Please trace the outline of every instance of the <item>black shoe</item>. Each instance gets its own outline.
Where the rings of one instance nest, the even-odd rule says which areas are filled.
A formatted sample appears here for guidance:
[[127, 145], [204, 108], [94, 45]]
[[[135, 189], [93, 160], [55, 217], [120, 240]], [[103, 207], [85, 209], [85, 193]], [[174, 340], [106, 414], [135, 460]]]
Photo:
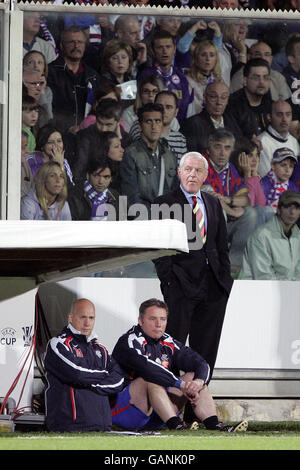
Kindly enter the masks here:
[[195, 414], [192, 406], [190, 402], [188, 402], [185, 404], [183, 416], [183, 421], [186, 423], [193, 423], [197, 418]]
[[174, 430], [179, 431], [183, 431], [187, 429], [187, 427], [185, 423], [183, 422], [179, 423], [174, 429]]
[[198, 425], [197, 421], [192, 422], [194, 423], [188, 424], [187, 424], [183, 422], [179, 423], [174, 430], [182, 431], [187, 430], [198, 430], [199, 428], [199, 423]]
[[216, 427], [216, 431], [217, 430], [225, 432], [243, 432], [247, 431], [248, 427], [248, 422], [245, 420], [244, 420], [235, 425], [227, 425], [223, 423], [219, 423]]

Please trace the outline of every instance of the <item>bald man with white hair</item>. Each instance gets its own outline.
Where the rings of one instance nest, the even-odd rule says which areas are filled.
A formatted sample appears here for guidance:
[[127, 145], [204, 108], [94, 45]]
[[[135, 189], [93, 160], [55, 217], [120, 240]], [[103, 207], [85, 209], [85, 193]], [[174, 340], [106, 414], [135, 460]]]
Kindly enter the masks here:
[[[212, 376], [216, 359], [226, 306], [232, 283], [228, 250], [226, 223], [224, 217], [222, 208], [218, 199], [207, 192], [200, 191], [202, 186], [208, 175], [208, 167], [206, 158], [198, 152], [189, 152], [182, 157], [178, 171], [180, 185], [177, 189], [157, 198], [154, 203], [159, 218], [176, 218], [186, 223], [190, 252], [160, 258], [154, 261], [157, 273], [161, 283], [161, 290], [169, 310], [169, 315], [167, 331], [170, 335], [184, 344], [189, 336], [189, 346], [200, 354], [208, 362]], [[168, 214], [166, 207], [172, 208]]]

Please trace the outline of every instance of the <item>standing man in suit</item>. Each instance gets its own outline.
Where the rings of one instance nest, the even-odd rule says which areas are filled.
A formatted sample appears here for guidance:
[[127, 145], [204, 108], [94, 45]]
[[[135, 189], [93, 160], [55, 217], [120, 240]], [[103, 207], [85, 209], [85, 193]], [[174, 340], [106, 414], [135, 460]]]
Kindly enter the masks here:
[[[208, 167], [206, 159], [200, 154], [196, 152], [189, 152], [182, 157], [178, 171], [180, 182], [180, 187], [156, 199], [152, 212], [154, 218], [167, 218], [166, 208], [170, 208], [169, 218], [177, 218], [186, 223], [190, 252], [161, 258], [154, 261], [157, 273], [161, 283], [161, 289], [169, 310], [169, 316], [167, 332], [176, 339], [184, 344], [189, 334], [189, 346], [200, 354], [208, 363], [212, 374], [216, 359], [227, 302], [233, 282], [230, 273], [230, 264], [228, 250], [226, 223], [223, 214], [222, 208], [217, 198], [206, 192], [201, 192], [201, 187], [208, 174]], [[204, 223], [201, 227], [200, 212], [201, 208]], [[193, 198], [198, 205], [193, 209]], [[155, 217], [154, 210], [158, 211]]]

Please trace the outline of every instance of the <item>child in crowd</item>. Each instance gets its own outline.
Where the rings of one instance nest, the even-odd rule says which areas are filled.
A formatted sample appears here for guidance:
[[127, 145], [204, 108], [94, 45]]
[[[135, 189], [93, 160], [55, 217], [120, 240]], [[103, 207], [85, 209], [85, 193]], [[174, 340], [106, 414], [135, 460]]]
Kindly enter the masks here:
[[21, 219], [38, 220], [71, 220], [71, 215], [67, 199], [67, 180], [65, 172], [61, 165], [55, 161], [50, 161], [43, 164], [36, 173], [35, 178], [35, 185], [21, 201]]
[[248, 194], [252, 208], [255, 207], [258, 219], [256, 224], [260, 225], [266, 223], [274, 214], [273, 210], [267, 203], [266, 198], [261, 183], [261, 179], [258, 170], [260, 159], [260, 154], [258, 145], [250, 140], [242, 138], [238, 140], [237, 148], [232, 153], [230, 159], [243, 179], [248, 190]]
[[[96, 123], [95, 111], [98, 105], [102, 100], [107, 99], [113, 99], [121, 103], [120, 90], [113, 82], [108, 81], [104, 81], [99, 88], [97, 88], [94, 94], [93, 102], [89, 113], [80, 124], [79, 129], [85, 129], [91, 125]], [[126, 130], [124, 126], [122, 127]], [[122, 122], [119, 123], [122, 125]]]
[[252, 207], [257, 206], [266, 206], [266, 198], [260, 182], [260, 176], [258, 172], [258, 168], [260, 159], [259, 148], [254, 142], [241, 138], [238, 142], [238, 146], [232, 153], [230, 159], [242, 177], [248, 189], [248, 193]]
[[38, 121], [39, 113], [39, 109], [38, 104], [34, 98], [28, 95], [24, 95], [22, 101], [22, 129], [28, 136], [28, 146], [29, 152], [34, 152], [36, 145], [36, 141], [35, 136], [33, 132], [33, 128]]
[[293, 173], [295, 166], [297, 163], [297, 158], [291, 149], [283, 147], [278, 149], [274, 152], [271, 164], [271, 170], [266, 176], [262, 178], [261, 183], [266, 197], [267, 205], [271, 206], [275, 213], [277, 210], [279, 197], [284, 190], [292, 190], [300, 192], [294, 182], [290, 179]]

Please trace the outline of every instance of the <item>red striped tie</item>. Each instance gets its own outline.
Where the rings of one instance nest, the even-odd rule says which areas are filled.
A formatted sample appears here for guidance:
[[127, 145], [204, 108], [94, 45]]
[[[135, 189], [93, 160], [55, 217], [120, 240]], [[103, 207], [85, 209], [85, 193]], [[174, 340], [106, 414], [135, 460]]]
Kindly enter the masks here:
[[206, 240], [206, 234], [204, 216], [202, 211], [197, 201], [197, 197], [196, 196], [192, 196], [193, 204], [193, 212], [196, 216], [196, 220], [198, 224], [198, 226], [200, 230], [200, 234], [202, 239], [203, 245], [205, 244]]

